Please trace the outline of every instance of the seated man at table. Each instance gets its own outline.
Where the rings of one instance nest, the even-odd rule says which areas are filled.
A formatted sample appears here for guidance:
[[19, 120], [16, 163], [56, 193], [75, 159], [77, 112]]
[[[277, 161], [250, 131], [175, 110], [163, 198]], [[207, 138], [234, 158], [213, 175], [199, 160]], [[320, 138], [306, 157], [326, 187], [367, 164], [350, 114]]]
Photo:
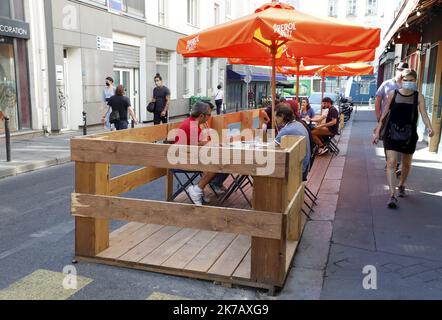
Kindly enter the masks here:
[[[218, 174], [215, 178], [210, 184], [213, 190], [218, 194], [222, 194], [226, 192], [227, 191], [224, 185], [224, 182], [228, 179], [229, 175], [230, 174]], [[209, 119], [207, 122], [202, 125], [204, 132], [203, 130], [203, 135], [202, 140], [210, 142], [211, 140]], [[207, 103], [209, 107], [209, 110], [212, 115], [216, 108], [210, 101], [206, 100], [202, 100], [202, 102]]]
[[[182, 124], [179, 131], [179, 135], [176, 136], [175, 141], [176, 144], [185, 145], [204, 146], [211, 142], [209, 141], [202, 141], [202, 132], [201, 125], [206, 124], [211, 115], [210, 107], [207, 103], [201, 102], [197, 102], [192, 109], [191, 116], [186, 120]], [[204, 173], [198, 185], [189, 187], [187, 191], [195, 205], [202, 205], [205, 187], [217, 177], [217, 173]]]
[[279, 133], [275, 140], [276, 145], [281, 145], [282, 138], [285, 136], [302, 136], [306, 138], [307, 150], [306, 155], [303, 160], [303, 177], [306, 178], [310, 169], [311, 150], [311, 146], [310, 135], [308, 131], [304, 125], [300, 122], [296, 121], [294, 112], [289, 105], [285, 104], [278, 104], [276, 112], [276, 120], [278, 125], [282, 128]]
[[321, 137], [328, 136], [333, 137], [337, 135], [339, 131], [339, 123], [338, 119], [339, 117], [339, 113], [337, 109], [333, 107], [333, 102], [330, 98], [326, 97], [323, 101], [324, 106], [328, 111], [325, 123], [319, 125], [312, 130], [313, 139], [315, 143], [319, 148], [318, 154], [319, 156], [323, 155], [329, 151], [324, 144]]

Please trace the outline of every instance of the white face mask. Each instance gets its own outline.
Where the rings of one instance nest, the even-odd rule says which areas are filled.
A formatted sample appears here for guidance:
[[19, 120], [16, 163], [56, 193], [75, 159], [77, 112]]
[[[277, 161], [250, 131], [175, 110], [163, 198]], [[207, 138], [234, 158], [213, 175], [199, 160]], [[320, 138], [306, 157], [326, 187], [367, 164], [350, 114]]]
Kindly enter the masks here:
[[408, 90], [414, 91], [418, 91], [417, 83], [413, 81], [404, 81], [406, 80], [402, 81], [402, 88]]

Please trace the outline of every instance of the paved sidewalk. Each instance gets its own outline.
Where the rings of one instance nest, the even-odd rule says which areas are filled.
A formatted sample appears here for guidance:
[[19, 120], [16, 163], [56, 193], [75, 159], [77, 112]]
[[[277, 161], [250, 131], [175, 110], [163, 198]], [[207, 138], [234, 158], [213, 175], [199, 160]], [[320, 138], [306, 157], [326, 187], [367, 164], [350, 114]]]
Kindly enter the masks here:
[[[70, 131], [55, 135], [31, 137], [26, 138], [14, 137], [11, 141], [11, 157], [12, 161], [9, 163], [6, 162], [6, 154], [5, 139], [0, 140], [0, 179], [44, 168], [71, 162], [70, 153], [70, 138], [83, 135], [83, 130], [80, 131]], [[108, 131], [100, 127], [88, 128], [88, 134], [95, 134]]]
[[[385, 162], [383, 149], [372, 146], [370, 139], [375, 124], [372, 111], [360, 111], [355, 116], [339, 196], [335, 219], [332, 223], [332, 238], [321, 299], [442, 299], [442, 216], [441, 212], [442, 202], [442, 159], [440, 155], [430, 154], [422, 143], [416, 153], [412, 172], [407, 185], [408, 197], [400, 200], [398, 210], [386, 209], [388, 194], [385, 173]], [[367, 266], [375, 266], [377, 273], [377, 290], [364, 290], [363, 285], [364, 276], [363, 269]]]

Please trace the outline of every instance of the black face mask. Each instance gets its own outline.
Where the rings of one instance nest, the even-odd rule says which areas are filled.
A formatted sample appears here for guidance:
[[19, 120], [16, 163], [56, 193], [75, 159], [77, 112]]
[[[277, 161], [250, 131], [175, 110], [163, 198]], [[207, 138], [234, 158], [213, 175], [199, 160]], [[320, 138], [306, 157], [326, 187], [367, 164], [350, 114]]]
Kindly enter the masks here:
[[108, 86], [109, 88], [110, 84], [109, 82], [108, 82], [106, 82], [106, 86]]

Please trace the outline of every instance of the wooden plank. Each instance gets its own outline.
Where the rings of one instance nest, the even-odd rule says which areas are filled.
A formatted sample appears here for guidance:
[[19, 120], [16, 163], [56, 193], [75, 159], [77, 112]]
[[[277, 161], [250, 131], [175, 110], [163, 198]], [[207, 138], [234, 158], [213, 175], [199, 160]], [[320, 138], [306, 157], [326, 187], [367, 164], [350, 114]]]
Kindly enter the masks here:
[[[81, 139], [71, 139], [71, 153], [73, 161], [86, 162], [96, 162], [132, 166], [151, 167], [169, 169], [178, 169], [190, 171], [200, 171], [203, 165], [205, 172], [233, 173], [253, 176], [262, 175], [280, 178], [286, 178], [286, 152], [279, 150], [255, 150], [255, 156], [251, 158], [250, 155], [254, 153], [249, 150], [239, 150], [236, 152], [232, 152], [232, 148], [185, 146], [175, 146], [160, 144], [154, 144], [134, 142], [106, 141], [101, 141]], [[266, 159], [274, 161], [274, 170], [270, 173], [261, 169], [267, 169], [268, 162], [261, 164], [257, 162], [261, 159]], [[210, 163], [207, 163], [207, 154], [211, 155]]]
[[106, 135], [106, 140], [118, 141], [139, 142], [143, 142], [150, 143], [158, 141], [166, 140], [168, 133], [168, 127], [167, 123], [162, 125], [152, 126], [140, 128], [124, 130], [122, 131], [115, 131]]
[[161, 245], [151, 253], [140, 261], [140, 263], [150, 265], [161, 265], [174, 254], [180, 249], [196, 235], [200, 231], [193, 229], [183, 229]]
[[117, 259], [134, 248], [147, 238], [149, 237], [163, 228], [163, 226], [155, 225], [144, 225], [144, 226], [128, 236], [126, 238], [112, 246], [111, 246], [106, 250], [99, 254], [98, 256], [104, 258]]
[[148, 255], [157, 248], [181, 230], [180, 228], [174, 227], [165, 227], [160, 230], [151, 236], [146, 239], [137, 246], [120, 257], [119, 260], [127, 261], [132, 262], [137, 262], [141, 260]]
[[233, 113], [227, 114], [223, 116], [227, 125], [227, 126], [231, 124], [238, 123], [240, 123], [242, 119], [242, 112], [236, 112], [238, 113]]
[[165, 201], [168, 201], [171, 197], [173, 195], [174, 189], [174, 177], [170, 170], [167, 170], [166, 179], [166, 188]]
[[[75, 222], [75, 251], [77, 255], [92, 257], [101, 252], [109, 247], [109, 220], [101, 218], [92, 218], [76, 217]], [[76, 191], [91, 194], [107, 195], [109, 191], [109, 179], [110, 173], [108, 164], [85, 163], [77, 162], [75, 166], [75, 187]]]
[[[262, 237], [252, 237], [251, 264], [251, 279], [257, 282], [281, 286], [285, 279], [286, 251], [287, 217], [284, 213], [283, 218], [280, 240], [271, 239]], [[281, 179], [258, 177], [254, 177], [254, 197], [253, 202], [255, 210], [265, 210], [275, 212], [285, 212], [286, 206], [284, 199], [283, 190], [286, 190], [288, 181]]]
[[223, 253], [230, 245], [237, 236], [233, 234], [219, 233], [190, 263], [184, 267], [185, 270], [190, 270], [198, 272], [206, 273], [213, 265]]
[[153, 272], [163, 274], [175, 276], [179, 276], [189, 278], [209, 281], [213, 282], [213, 281], [221, 283], [229, 283], [234, 284], [239, 286], [271, 290], [273, 286], [246, 279], [236, 279], [225, 277], [213, 275], [209, 275], [205, 273], [188, 270], [184, 270], [168, 268], [165, 268], [161, 266], [151, 266], [145, 265], [124, 261], [117, 261], [108, 259], [98, 258], [93, 258], [77, 256], [77, 260], [81, 262], [90, 263], [97, 263], [117, 267], [123, 268], [127, 268], [149, 272]]
[[131, 172], [115, 178], [110, 181], [110, 190], [109, 194], [113, 196], [117, 196], [131, 191], [156, 180], [166, 175], [166, 169], [150, 168], [143, 168], [138, 170]]
[[233, 278], [251, 279], [251, 250], [249, 250], [247, 254], [235, 272], [234, 271]]
[[228, 277], [232, 276], [235, 271], [243, 260], [246, 255], [250, 250], [251, 246], [251, 239], [247, 236], [239, 235], [213, 266], [208, 272], [210, 274], [214, 274]]
[[286, 212], [288, 219], [288, 232], [287, 239], [290, 241], [299, 241], [301, 236], [301, 212], [302, 206], [304, 202], [304, 198], [305, 190], [304, 185], [301, 185], [296, 193], [293, 198]]
[[119, 242], [123, 240], [128, 236], [129, 236], [136, 231], [142, 227], [146, 225], [142, 223], [132, 222], [126, 224], [120, 228], [116, 230], [110, 234], [110, 246], [112, 246]]
[[205, 247], [216, 237], [217, 233], [208, 231], [201, 231], [173, 255], [162, 264], [162, 266], [166, 267], [182, 269], [183, 268], [198, 255], [201, 251]]
[[286, 264], [286, 272], [288, 276], [288, 274], [291, 268], [299, 243], [298, 241], [287, 241], [287, 245]]
[[87, 218], [104, 218], [116, 220], [139, 222], [149, 224], [153, 224], [173, 226], [184, 228], [193, 228], [201, 230], [235, 233], [252, 236], [265, 237], [272, 239], [276, 239], [281, 238], [283, 214], [260, 211], [243, 210], [231, 208], [208, 207], [174, 203], [145, 200], [138, 200], [104, 196], [95, 196], [79, 194], [72, 194], [72, 215]]

